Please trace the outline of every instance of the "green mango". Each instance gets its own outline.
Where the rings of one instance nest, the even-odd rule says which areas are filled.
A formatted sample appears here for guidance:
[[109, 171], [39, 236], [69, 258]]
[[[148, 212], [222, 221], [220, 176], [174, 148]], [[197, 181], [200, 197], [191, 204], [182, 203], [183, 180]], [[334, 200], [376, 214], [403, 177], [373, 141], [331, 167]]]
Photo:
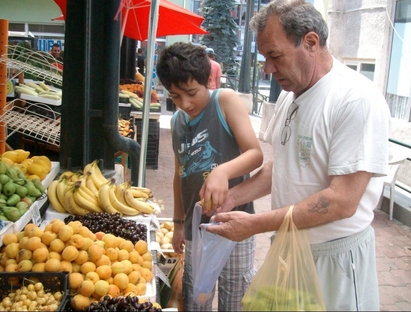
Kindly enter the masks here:
[[8, 181], [9, 183], [10, 177], [5, 174], [0, 174], [0, 184], [4, 185], [4, 183], [5, 185]]
[[5, 215], [1, 214], [0, 216], [0, 220], [5, 221], [10, 221]]
[[6, 164], [7, 163], [5, 163], [1, 161], [0, 162], [0, 174], [5, 174], [8, 168]]
[[19, 211], [16, 207], [10, 207], [6, 206], [2, 208], [5, 216], [7, 217], [7, 219], [14, 222], [20, 219], [21, 215]]
[[7, 200], [2, 198], [0, 198], [0, 208], [6, 206], [7, 204]]
[[12, 195], [8, 198], [7, 202], [7, 206], [14, 207], [15, 207], [17, 203], [21, 200], [21, 197], [17, 194], [16, 193]]
[[26, 202], [22, 201], [19, 201], [16, 205], [16, 207], [19, 211], [21, 215], [24, 215], [27, 210], [28, 210], [29, 206]]
[[27, 203], [29, 207], [31, 206], [35, 199], [34, 199], [29, 196], [24, 196], [26, 197], [22, 197], [21, 201], [23, 201]]
[[25, 197], [28, 193], [28, 191], [26, 187], [21, 185], [16, 184], [16, 191], [15, 193], [19, 195], [21, 198]]
[[45, 188], [41, 182], [41, 180], [37, 178], [34, 178], [32, 181], [36, 188], [43, 194], [45, 192]]
[[24, 179], [18, 178], [15, 180], [14, 179], [14, 183], [18, 185], [24, 186], [26, 183], [26, 181]]
[[18, 178], [24, 181], [24, 185], [26, 183], [27, 179], [27, 178], [23, 171], [19, 170], [17, 170], [18, 176]]
[[35, 202], [37, 198], [34, 196], [32, 196], [28, 194], [26, 197], [30, 199], [33, 204]]
[[10, 177], [13, 181], [16, 181], [18, 178], [18, 174], [16, 168], [11, 167], [6, 171], [6, 175]]
[[36, 188], [34, 184], [30, 185], [31, 184], [26, 184], [26, 187], [28, 191], [28, 195], [32, 196], [36, 198], [40, 197], [42, 194], [40, 190]]
[[16, 190], [16, 184], [11, 180], [5, 184], [2, 189], [2, 193], [8, 196], [10, 196], [14, 194]]

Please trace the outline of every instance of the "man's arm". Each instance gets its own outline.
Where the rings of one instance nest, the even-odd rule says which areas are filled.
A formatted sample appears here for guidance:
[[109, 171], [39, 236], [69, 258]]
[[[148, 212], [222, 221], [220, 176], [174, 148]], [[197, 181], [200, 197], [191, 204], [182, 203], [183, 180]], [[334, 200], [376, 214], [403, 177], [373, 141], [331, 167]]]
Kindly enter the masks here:
[[[355, 214], [360, 200], [371, 178], [372, 173], [360, 171], [352, 174], [331, 177], [329, 187], [311, 196], [296, 204], [293, 211], [293, 218], [294, 222], [299, 229], [314, 227], [332, 222], [338, 220], [350, 217]], [[234, 212], [220, 213], [213, 217], [213, 221], [217, 222], [221, 222], [221, 225], [210, 225], [207, 230], [214, 233], [236, 241], [240, 241], [255, 234], [278, 230], [290, 206], [287, 206], [267, 212], [255, 214], [249, 214], [242, 212]], [[240, 204], [247, 196], [237, 196], [235, 204]]]

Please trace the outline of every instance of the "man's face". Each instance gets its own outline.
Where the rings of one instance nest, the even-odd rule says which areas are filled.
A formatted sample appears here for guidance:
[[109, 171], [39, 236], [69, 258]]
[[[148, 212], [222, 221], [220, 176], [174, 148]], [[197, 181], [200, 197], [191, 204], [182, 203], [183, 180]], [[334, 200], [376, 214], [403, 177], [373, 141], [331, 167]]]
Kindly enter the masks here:
[[282, 25], [280, 23], [277, 16], [272, 15], [267, 18], [267, 24], [265, 28], [257, 37], [257, 41], [259, 52], [266, 58], [264, 68], [265, 73], [272, 75], [285, 91], [292, 91], [298, 96], [310, 87], [312, 78], [314, 65], [304, 44], [304, 39], [297, 48], [294, 43], [288, 39]]
[[59, 57], [60, 53], [60, 47], [53, 47], [51, 51], [51, 54], [54, 55], [52, 56], [56, 58]]

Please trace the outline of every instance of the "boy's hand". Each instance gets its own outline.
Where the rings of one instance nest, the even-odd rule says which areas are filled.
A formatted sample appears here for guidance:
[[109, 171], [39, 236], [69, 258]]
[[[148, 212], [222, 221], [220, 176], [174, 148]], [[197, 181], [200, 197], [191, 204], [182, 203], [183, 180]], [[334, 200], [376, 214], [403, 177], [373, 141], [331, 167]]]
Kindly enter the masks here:
[[215, 210], [213, 208], [213, 202], [211, 198], [208, 202], [207, 201], [206, 203], [204, 197], [201, 201], [202, 211], [202, 213], [208, 215], [206, 216], [211, 216]]
[[184, 225], [182, 224], [174, 224], [174, 229], [172, 241], [173, 248], [175, 252], [180, 254], [184, 252], [184, 246], [185, 242], [184, 235]]
[[199, 198], [204, 199], [204, 203], [202, 203], [203, 208], [203, 212], [210, 216], [215, 210], [223, 204], [226, 198], [228, 191], [229, 186], [227, 177], [224, 172], [218, 167], [211, 172], [205, 180], [199, 193]]

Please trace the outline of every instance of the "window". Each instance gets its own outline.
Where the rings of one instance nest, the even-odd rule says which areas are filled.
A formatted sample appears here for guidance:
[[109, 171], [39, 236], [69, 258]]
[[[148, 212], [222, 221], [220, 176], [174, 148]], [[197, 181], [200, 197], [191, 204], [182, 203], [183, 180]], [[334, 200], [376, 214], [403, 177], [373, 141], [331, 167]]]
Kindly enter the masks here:
[[344, 62], [346, 66], [360, 73], [372, 81], [374, 80], [375, 67], [375, 63], [358, 61], [353, 61], [349, 60], [351, 61], [346, 61]]

